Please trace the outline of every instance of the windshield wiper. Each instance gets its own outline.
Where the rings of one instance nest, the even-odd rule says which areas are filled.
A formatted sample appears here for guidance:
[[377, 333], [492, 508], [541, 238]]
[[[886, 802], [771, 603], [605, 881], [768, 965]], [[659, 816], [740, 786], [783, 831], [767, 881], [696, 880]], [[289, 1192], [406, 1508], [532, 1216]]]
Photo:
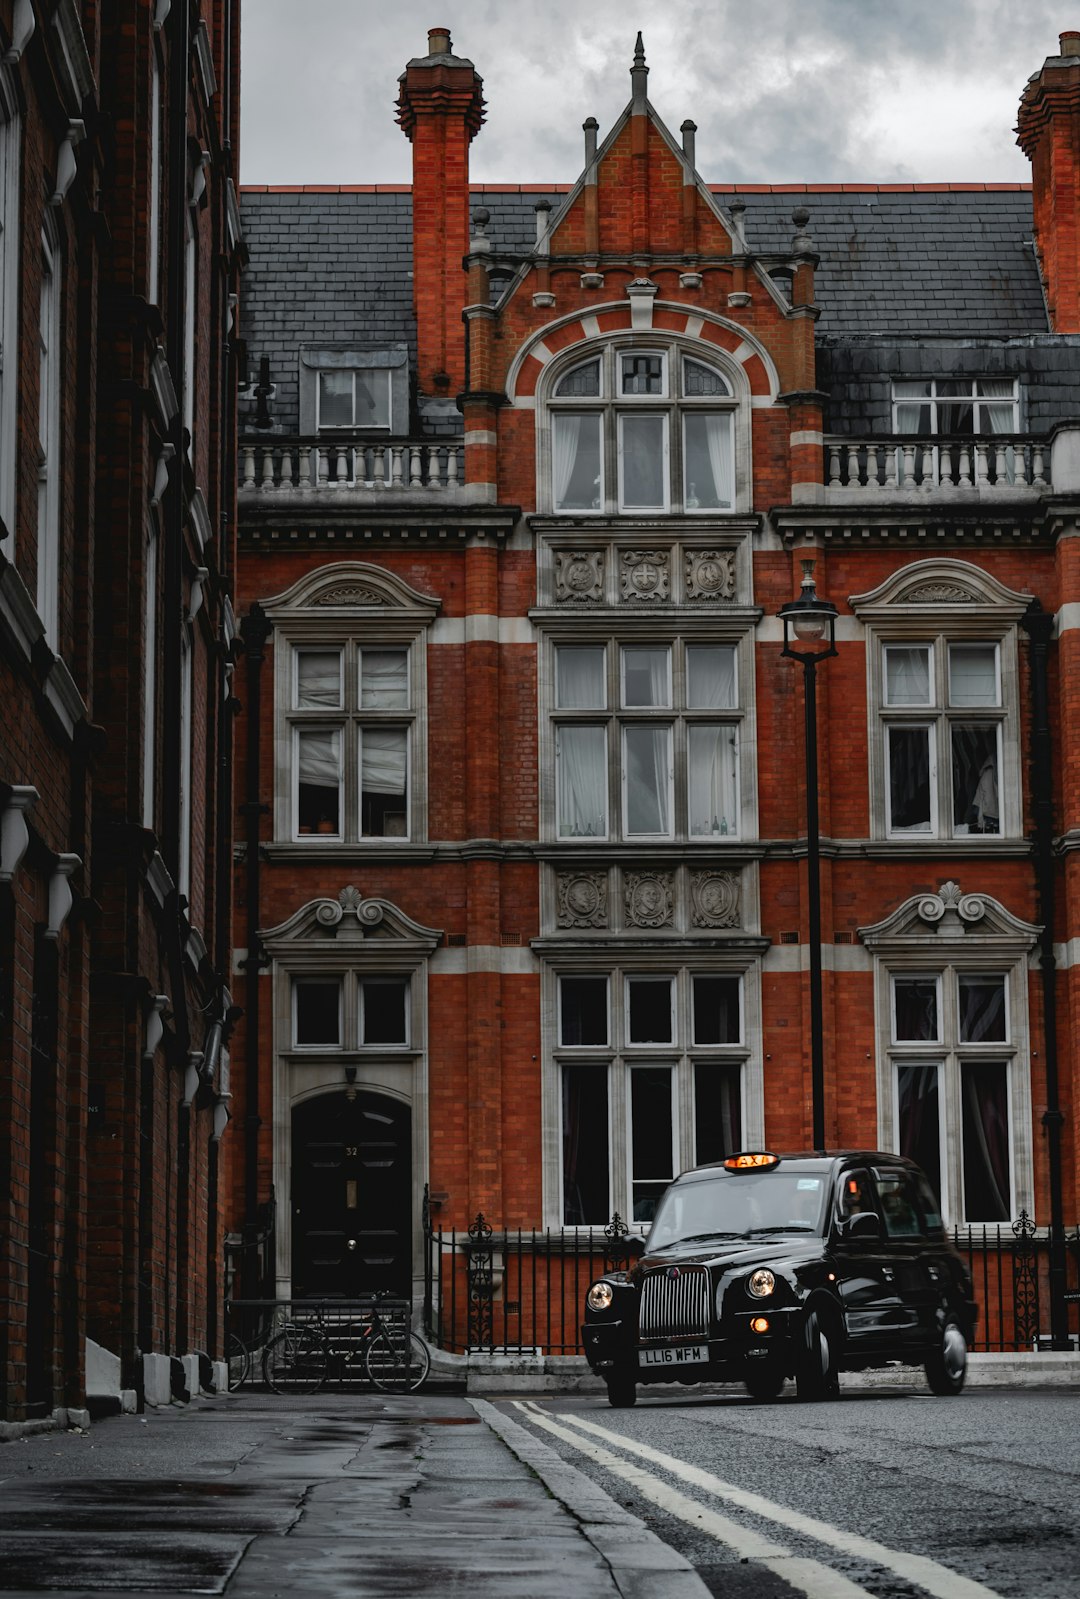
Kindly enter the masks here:
[[749, 1237], [777, 1233], [801, 1232], [814, 1233], [816, 1229], [811, 1224], [796, 1222], [777, 1224], [750, 1229], [747, 1233], [741, 1236]]
[[680, 1243], [722, 1238], [723, 1239], [745, 1239], [748, 1235], [740, 1232], [720, 1231], [710, 1231], [705, 1233], [692, 1235], [684, 1235], [670, 1241], [674, 1243]]

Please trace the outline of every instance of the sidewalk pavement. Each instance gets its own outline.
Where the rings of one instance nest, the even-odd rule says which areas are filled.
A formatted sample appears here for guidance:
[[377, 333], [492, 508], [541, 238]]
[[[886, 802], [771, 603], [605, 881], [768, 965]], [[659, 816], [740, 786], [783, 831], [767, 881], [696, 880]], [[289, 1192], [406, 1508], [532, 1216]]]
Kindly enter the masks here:
[[325, 1394], [301, 1400], [245, 1392], [98, 1422], [89, 1432], [47, 1432], [0, 1445], [0, 1593], [7, 1599], [40, 1599], [41, 1590], [131, 1599], [176, 1592], [224, 1593], [231, 1599], [321, 1598], [378, 1599], [467, 1591], [478, 1599], [532, 1599], [545, 1593], [571, 1599], [707, 1599], [707, 1589], [686, 1561], [538, 1438], [484, 1401], [422, 1393], [403, 1397]]

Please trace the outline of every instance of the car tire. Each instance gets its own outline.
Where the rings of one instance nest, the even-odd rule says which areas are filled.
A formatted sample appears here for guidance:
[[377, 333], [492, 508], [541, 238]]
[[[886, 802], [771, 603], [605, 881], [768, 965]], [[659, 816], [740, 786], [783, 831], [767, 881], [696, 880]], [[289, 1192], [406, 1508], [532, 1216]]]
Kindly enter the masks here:
[[947, 1317], [941, 1330], [939, 1343], [925, 1360], [925, 1371], [929, 1385], [934, 1394], [945, 1397], [958, 1395], [962, 1391], [966, 1375], [967, 1355], [967, 1343], [963, 1332], [955, 1319]]
[[632, 1408], [636, 1402], [636, 1384], [632, 1378], [624, 1376], [606, 1378], [607, 1391], [609, 1403], [612, 1408]]
[[779, 1395], [785, 1380], [785, 1373], [770, 1361], [751, 1367], [744, 1377], [744, 1382], [750, 1396], [757, 1401], [766, 1402], [773, 1400]]
[[804, 1320], [802, 1342], [796, 1372], [797, 1398], [803, 1402], [813, 1402], [838, 1397], [839, 1389], [836, 1340], [831, 1324], [826, 1322], [819, 1310], [811, 1309]]

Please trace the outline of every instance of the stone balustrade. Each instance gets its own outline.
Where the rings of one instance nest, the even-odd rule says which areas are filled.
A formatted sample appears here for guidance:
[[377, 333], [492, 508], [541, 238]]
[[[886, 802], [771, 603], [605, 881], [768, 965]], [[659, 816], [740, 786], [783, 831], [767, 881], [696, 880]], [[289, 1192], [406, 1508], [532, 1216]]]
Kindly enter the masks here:
[[838, 437], [824, 439], [825, 486], [828, 500], [874, 499], [903, 495], [934, 494], [948, 498], [1032, 497], [1046, 492], [1050, 485], [1050, 443], [1025, 437], [1004, 435], [951, 441], [935, 437], [896, 436], [872, 441]]
[[253, 438], [250, 434], [240, 440], [240, 493], [243, 499], [261, 494], [323, 496], [377, 492], [405, 497], [450, 494], [464, 487], [464, 447], [460, 441], [406, 441], [394, 443], [269, 435]]

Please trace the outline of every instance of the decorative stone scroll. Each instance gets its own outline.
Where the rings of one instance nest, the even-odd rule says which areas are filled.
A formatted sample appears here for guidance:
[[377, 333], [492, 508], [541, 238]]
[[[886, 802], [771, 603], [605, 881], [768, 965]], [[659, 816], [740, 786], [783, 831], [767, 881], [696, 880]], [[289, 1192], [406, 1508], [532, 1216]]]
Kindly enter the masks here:
[[737, 875], [727, 872], [696, 872], [691, 879], [692, 918], [694, 926], [705, 928], [731, 927], [740, 925], [740, 883]]
[[666, 550], [631, 550], [621, 552], [621, 567], [620, 582], [622, 600], [634, 602], [663, 602], [670, 598], [670, 553]]
[[671, 925], [673, 920], [674, 894], [672, 876], [666, 873], [628, 873], [624, 883], [625, 905], [625, 914], [628, 925], [637, 927], [654, 928]]
[[319, 903], [315, 913], [317, 921], [324, 926], [336, 926], [345, 916], [354, 916], [361, 925], [371, 927], [378, 926], [384, 919], [384, 905], [376, 899], [365, 900], [358, 888], [349, 884], [339, 894], [336, 901], [326, 900]]
[[981, 921], [986, 915], [986, 904], [983, 897], [972, 894], [964, 895], [955, 881], [950, 880], [942, 885], [938, 894], [923, 896], [918, 903], [918, 915], [924, 922], [935, 926], [939, 936], [951, 936], [962, 935], [968, 926]]
[[696, 550], [686, 550], [684, 557], [686, 591], [688, 600], [703, 602], [730, 601], [735, 599], [736, 591], [735, 551], [728, 549]]
[[603, 600], [604, 568], [604, 552], [600, 550], [555, 551], [556, 603], [594, 603]]
[[603, 872], [558, 873], [556, 888], [558, 926], [562, 928], [602, 928], [608, 926], [608, 887], [607, 874]]

